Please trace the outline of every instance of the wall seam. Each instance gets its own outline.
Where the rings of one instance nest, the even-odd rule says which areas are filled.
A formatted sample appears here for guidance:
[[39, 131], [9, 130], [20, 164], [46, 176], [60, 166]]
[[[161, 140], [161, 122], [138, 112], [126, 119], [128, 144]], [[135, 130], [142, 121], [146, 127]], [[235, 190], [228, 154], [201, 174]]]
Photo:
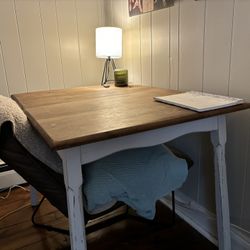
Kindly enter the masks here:
[[168, 45], [169, 52], [168, 56], [169, 66], [169, 79], [168, 88], [171, 88], [171, 81], [172, 71], [171, 73], [172, 69], [172, 59], [171, 61], [172, 56], [170, 55], [172, 55], [171, 50], [171, 40], [172, 36], [171, 31], [172, 33], [171, 24], [171, 8], [168, 8], [169, 16], [169, 23], [168, 28], [169, 26], [168, 30], [169, 36], [169, 47]]
[[[198, 142], [200, 143], [198, 144], [197, 142], [198, 151], [197, 149], [198, 155], [198, 171], [197, 186], [197, 200], [198, 204], [200, 200], [200, 181], [201, 175], [200, 177], [201, 173], [201, 154], [202, 156], [201, 151], [202, 151], [201, 149], [203, 146], [203, 140], [202, 140]], [[199, 134], [199, 138], [202, 138], [201, 134]]]
[[205, 0], [204, 7], [204, 19], [203, 34], [203, 44], [202, 59], [202, 93], [204, 90], [204, 82], [205, 66], [205, 49], [206, 33], [206, 25], [207, 9], [207, 0]]
[[97, 4], [99, 9], [98, 14], [99, 12], [98, 17], [99, 20], [98, 21], [99, 26], [104, 26], [105, 22], [105, 17], [103, 11], [104, 11], [104, 7], [103, 0], [98, 0]]
[[48, 60], [47, 56], [45, 43], [44, 30], [44, 25], [43, 23], [41, 11], [40, 0], [38, 1], [39, 13], [39, 14], [41, 26], [41, 30], [43, 42], [44, 53], [45, 59], [45, 66], [47, 75], [48, 85], [49, 89], [51, 89], [51, 84], [49, 83], [51, 83], [48, 70]]
[[113, 5], [113, 0], [110, 0], [110, 6], [112, 15], [111, 16], [111, 26], [114, 26], [114, 17], [113, 12], [114, 14]]
[[17, 15], [16, 6], [16, 0], [14, 0], [13, 3], [13, 8], [15, 16], [16, 22], [17, 31], [18, 35], [18, 39], [19, 49], [20, 49], [23, 68], [23, 70], [25, 81], [26, 92], [28, 92], [28, 88], [27, 77], [25, 67], [23, 52], [22, 48], [21, 39], [20, 31], [19, 26]]
[[[203, 93], [204, 85], [204, 75], [205, 55], [205, 48], [206, 26], [206, 20], [207, 4], [206, 6], [207, 0], [205, 0], [204, 5], [204, 17], [203, 22], [204, 20], [203, 31], [203, 43], [202, 60], [202, 86], [201, 88]], [[197, 185], [197, 200], [199, 204], [200, 198], [200, 191], [201, 167], [201, 154], [202, 156], [201, 150], [202, 152], [201, 148], [203, 148], [204, 143], [202, 135], [200, 135], [201, 140], [199, 143], [200, 147], [199, 148], [199, 152], [198, 156], [199, 162]]]
[[153, 52], [152, 54], [153, 50], [153, 41], [152, 28], [153, 30], [152, 23], [152, 12], [150, 12], [150, 68], [151, 72], [150, 77], [150, 86], [153, 87], [153, 77], [152, 79], [153, 71]]
[[178, 65], [177, 80], [177, 90], [181, 89], [180, 88], [180, 53], [181, 43], [180, 45], [181, 41], [180, 37], [181, 31], [181, 25], [180, 21], [181, 17], [180, 19], [181, 13], [181, 5], [180, 0], [178, 0], [178, 60], [177, 67]]
[[57, 28], [56, 26], [57, 30], [58, 41], [59, 43], [60, 54], [61, 68], [62, 71], [63, 85], [65, 89], [65, 79], [64, 70], [62, 56], [61, 37], [60, 39], [59, 28], [58, 13], [57, 7], [56, 0], [54, 2], [55, 6], [56, 22]]
[[125, 58], [124, 54], [125, 56], [124, 49], [124, 41], [125, 27], [125, 23], [124, 25], [125, 21], [124, 20], [125, 18], [123, 6], [123, 1], [120, 1], [120, 7], [123, 11], [122, 12], [122, 16], [120, 24], [122, 29], [122, 61], [121, 59], [122, 64], [122, 68], [125, 68]]
[[83, 86], [84, 84], [84, 82], [82, 68], [83, 70], [82, 66], [82, 62], [81, 49], [79, 38], [80, 37], [79, 34], [79, 26], [78, 15], [76, 0], [74, 0], [75, 14], [76, 18], [76, 22], [77, 38], [78, 45], [79, 61], [80, 65], [81, 79]]
[[2, 59], [4, 74], [5, 81], [7, 89], [8, 95], [9, 96], [10, 96], [9, 83], [8, 85], [7, 73], [5, 63], [3, 51], [2, 44], [0, 40], [0, 58]]
[[141, 16], [139, 16], [139, 24], [140, 40], [140, 59], [139, 57], [140, 63], [140, 85], [143, 85], [142, 81], [143, 79], [142, 64], [142, 32], [141, 28], [142, 30], [141, 25], [142, 25], [141, 22]]
[[240, 226], [244, 227], [243, 226], [243, 219], [244, 209], [244, 205], [246, 198], [246, 191], [247, 175], [248, 169], [247, 167], [248, 157], [250, 150], [250, 139], [249, 141], [250, 135], [250, 131], [249, 129], [246, 138], [248, 138], [247, 146], [246, 151], [244, 162], [244, 169], [243, 184], [243, 188], [241, 204], [240, 213]]
[[232, 17], [231, 32], [231, 41], [229, 55], [229, 71], [228, 84], [228, 88], [227, 93], [229, 97], [230, 94], [230, 88], [231, 76], [232, 60], [232, 53], [233, 43], [234, 27], [235, 10], [235, 0], [233, 0], [233, 8]]

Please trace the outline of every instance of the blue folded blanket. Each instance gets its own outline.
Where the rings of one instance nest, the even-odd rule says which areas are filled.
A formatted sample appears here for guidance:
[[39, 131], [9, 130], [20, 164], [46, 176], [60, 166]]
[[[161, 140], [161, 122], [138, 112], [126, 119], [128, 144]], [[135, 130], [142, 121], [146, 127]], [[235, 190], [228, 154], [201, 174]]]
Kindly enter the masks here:
[[117, 201], [122, 201], [135, 210], [139, 215], [149, 219], [153, 219], [155, 215], [155, 207], [156, 201], [172, 191], [180, 187], [186, 179], [188, 172], [186, 161], [175, 156], [164, 145], [156, 145], [158, 146], [132, 149], [118, 152], [91, 163], [84, 165], [83, 168], [84, 183], [83, 187], [84, 205], [86, 210], [90, 213], [95, 213], [99, 208]]

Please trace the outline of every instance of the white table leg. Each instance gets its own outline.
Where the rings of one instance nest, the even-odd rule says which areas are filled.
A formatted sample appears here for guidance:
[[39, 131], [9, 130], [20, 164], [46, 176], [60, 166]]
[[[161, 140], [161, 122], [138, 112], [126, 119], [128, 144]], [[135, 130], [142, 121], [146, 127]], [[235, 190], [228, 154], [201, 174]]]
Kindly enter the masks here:
[[226, 125], [225, 116], [219, 116], [218, 119], [218, 130], [211, 132], [211, 139], [214, 149], [215, 181], [216, 203], [217, 225], [218, 236], [219, 250], [231, 250], [230, 222], [228, 197], [227, 182], [226, 166], [225, 159], [225, 154], [226, 132]]
[[86, 242], [85, 229], [84, 217], [82, 199], [82, 192], [81, 188], [82, 184], [82, 173], [80, 155], [80, 147], [77, 147], [68, 149], [60, 151], [60, 155], [62, 156], [63, 160], [64, 179], [66, 188], [67, 195], [68, 213], [70, 233], [71, 249], [74, 250], [87, 250]]

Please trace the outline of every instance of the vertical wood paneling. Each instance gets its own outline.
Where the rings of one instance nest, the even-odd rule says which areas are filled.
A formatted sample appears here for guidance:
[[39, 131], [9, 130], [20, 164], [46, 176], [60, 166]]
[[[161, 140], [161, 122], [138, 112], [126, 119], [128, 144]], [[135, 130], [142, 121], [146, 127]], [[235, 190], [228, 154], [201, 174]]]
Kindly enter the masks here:
[[[202, 90], [203, 62], [204, 17], [205, 7], [205, 1], [200, 1], [187, 0], [183, 1], [180, 1], [179, 18], [179, 83], [178, 85], [180, 90]], [[200, 136], [196, 134], [191, 137], [190, 141], [185, 140], [184, 143], [188, 145], [186, 153], [192, 152], [189, 145], [195, 144], [196, 150], [193, 156], [196, 161], [196, 165], [192, 170], [192, 179], [189, 178], [187, 185], [184, 191], [186, 194], [198, 201], [200, 194], [199, 190], [200, 186], [200, 182], [201, 160], [201, 153], [202, 141]]]
[[23, 62], [20, 44], [19, 34], [17, 25], [17, 21], [14, 6], [14, 1], [0, 1], [0, 36], [2, 51], [2, 55], [4, 58], [6, 74], [6, 78], [8, 79], [8, 86], [10, 93], [26, 92], [27, 91], [25, 75], [24, 71]]
[[[126, 68], [128, 69], [128, 65], [129, 65], [127, 49], [128, 49], [126, 45], [126, 41], [128, 40], [128, 32], [129, 34], [128, 27], [129, 21], [128, 5], [128, 1], [120, 0], [121, 2], [121, 7], [122, 19], [123, 37], [123, 54], [122, 59], [120, 63], [121, 67]], [[128, 74], [130, 74], [129, 72]]]
[[152, 86], [159, 87], [168, 88], [170, 87], [169, 78], [170, 74], [169, 69], [169, 20], [169, 7], [152, 13]]
[[250, 63], [250, 52], [249, 48], [250, 40], [250, 31], [248, 28], [250, 24], [250, 17], [249, 13], [250, 7], [250, 1], [240, 0], [235, 1], [234, 22], [233, 36], [232, 47], [232, 54], [231, 71], [231, 75], [229, 85], [229, 94], [245, 98], [250, 101], [249, 85], [250, 73], [249, 67]]
[[[138, 36], [136, 40], [132, 38], [132, 32], [133, 34], [132, 28], [133, 22], [132, 24], [132, 19], [127, 19], [129, 20], [128, 23], [126, 35], [125, 46], [126, 53], [128, 61], [129, 62], [127, 67], [128, 71], [128, 80], [130, 84], [133, 84], [134, 80], [133, 71], [133, 57], [132, 48], [133, 50], [132, 44], [134, 43], [138, 44], [139, 41], [140, 43]], [[140, 74], [142, 73], [140, 72], [139, 72]], [[138, 31], [138, 26], [137, 29]], [[140, 47], [139, 48], [140, 50]]]
[[[89, 0], [83, 1], [79, 0], [76, 2], [77, 16], [79, 35], [80, 52], [81, 60], [81, 70], [83, 75], [84, 85], [88, 85], [93, 84], [97, 85], [100, 84], [103, 64], [103, 59], [96, 58], [95, 47], [95, 30], [99, 25], [99, 14], [98, 16], [99, 11], [95, 11], [99, 9], [99, 1], [95, 1]], [[87, 12], [84, 10], [88, 10]], [[88, 22], [85, 21], [88, 20]]]
[[141, 84], [142, 81], [141, 76], [142, 71], [141, 68], [141, 50], [140, 29], [140, 16], [136, 16], [129, 18], [126, 45], [127, 55], [127, 59], [130, 63], [128, 65], [129, 77], [129, 81], [133, 84]]
[[124, 7], [124, 1], [122, 0], [112, 0], [112, 9], [115, 10], [120, 10], [118, 11], [113, 11], [112, 14], [112, 24], [113, 26], [122, 28], [123, 27], [124, 17], [125, 19], [124, 13], [125, 15], [123, 7], [124, 9], [125, 5]]
[[55, 5], [55, 1], [40, 1], [41, 20], [43, 32], [44, 40], [46, 55], [46, 60], [47, 64], [48, 72], [49, 85], [51, 89], [59, 88], [63, 88], [64, 86], [63, 82], [62, 61], [61, 55], [59, 38], [57, 26], [57, 22]]
[[25, 0], [21, 1], [15, 1], [16, 7], [16, 11], [21, 41], [25, 70], [26, 74], [27, 84], [28, 91], [37, 90], [49, 89], [48, 75], [45, 54], [41, 23], [38, 1], [32, 1]]
[[[249, 83], [250, 75], [249, 67], [250, 63], [250, 54], [249, 50], [250, 38], [249, 26], [250, 22], [249, 14], [250, 8], [250, 2], [245, 0], [198, 1], [190, 0], [176, 0], [174, 6], [169, 9], [170, 30], [162, 28], [161, 18], [165, 20], [166, 16], [159, 17], [161, 11], [153, 12], [152, 27], [146, 15], [137, 16], [136, 20], [141, 20], [139, 31], [142, 35], [138, 38], [137, 22], [132, 25], [135, 19], [130, 17], [124, 17], [129, 24], [126, 30], [125, 54], [127, 67], [132, 74], [131, 78], [134, 82], [134, 74], [140, 73], [142, 77], [142, 82], [147, 81], [152, 76], [155, 82], [155, 70], [159, 70], [161, 79], [166, 72], [156, 68], [155, 60], [170, 60], [169, 84], [171, 88], [180, 89], [191, 89], [243, 97], [250, 101]], [[250, 141], [249, 135], [250, 111], [245, 111], [228, 116], [228, 138], [226, 158], [228, 166], [229, 197], [232, 222], [249, 229], [250, 225], [249, 211], [250, 207], [250, 173], [249, 169], [250, 159], [249, 153]], [[191, 135], [185, 136], [172, 142], [191, 156], [195, 163], [194, 167], [190, 171], [187, 181], [181, 190], [210, 210], [214, 210], [214, 189], [211, 145], [207, 135]], [[170, 43], [169, 55], [166, 55], [166, 44], [161, 44], [160, 39], [169, 35]], [[119, 11], [114, 4], [112, 10], [115, 20]], [[135, 44], [141, 48], [141, 53], [135, 56]], [[158, 49], [162, 54], [161, 58], [155, 57]], [[153, 58], [151, 70], [149, 64], [149, 56]], [[152, 43], [152, 51], [147, 54], [150, 43]], [[152, 38], [150, 38], [150, 32], [152, 32]], [[207, 193], [212, 194], [207, 197]]]
[[[112, 3], [108, 3], [110, 10], [105, 10], [113, 17], [108, 17], [109, 22], [112, 22], [112, 25], [120, 27], [123, 29], [123, 53], [122, 58], [117, 60], [117, 67], [122, 67], [128, 69], [128, 73], [129, 79], [130, 84], [141, 84], [141, 50], [140, 27], [140, 16], [129, 17], [128, 12], [128, 2], [125, 0], [112, 0]], [[106, 0], [105, 3], [106, 5]]]
[[104, 10], [105, 22], [105, 26], [113, 26], [113, 17], [114, 13], [113, 6], [113, 1], [111, 0], [104, 0]]
[[233, 223], [240, 225], [241, 221], [242, 208], [243, 202], [244, 188], [245, 174], [246, 168], [249, 168], [249, 163], [246, 163], [248, 142], [249, 140], [246, 136], [249, 130], [249, 118], [247, 114], [250, 111], [244, 111], [229, 115], [227, 121], [228, 136], [227, 141], [227, 150], [226, 154], [227, 166], [228, 181], [229, 183], [228, 187], [229, 191], [230, 213], [231, 217]]
[[169, 71], [170, 77], [170, 88], [173, 89], [178, 89], [179, 87], [179, 16], [180, 4], [180, 0], [176, 0], [175, 5], [169, 9], [170, 21], [170, 35], [169, 33], [170, 39], [170, 49], [169, 53], [170, 59], [170, 73]]
[[[212, 93], [228, 95], [229, 70], [231, 45], [232, 24], [233, 16], [233, 0], [223, 0], [219, 1], [206, 1], [205, 23], [204, 44], [204, 64], [203, 87], [203, 91]], [[211, 145], [207, 136], [203, 135], [201, 143], [200, 169], [199, 178], [199, 195], [198, 200], [201, 205], [214, 212], [215, 205], [214, 202], [214, 195], [205, 196], [206, 193], [214, 194], [214, 178], [213, 157]]]
[[122, 58], [116, 60], [116, 64], [117, 68], [124, 68], [124, 60], [125, 62], [124, 53], [124, 47], [125, 30], [125, 24], [124, 19], [126, 18], [126, 14], [124, 11], [124, 7], [126, 11], [127, 10], [126, 5], [123, 4], [127, 2], [126, 1], [120, 0], [112, 0], [112, 8], [115, 10], [120, 10], [118, 11], [114, 11], [112, 17], [113, 15], [113, 26], [117, 27], [122, 28], [123, 36], [123, 53]]
[[[100, 62], [93, 63], [96, 59], [92, 52], [95, 45], [93, 42], [93, 34], [88, 34], [94, 32], [92, 29], [97, 23], [99, 27], [104, 25], [104, 0], [85, 1], [79, 1], [82, 5], [86, 4], [86, 8], [80, 8], [81, 13], [79, 14], [81, 23], [77, 23], [76, 3], [75, 0], [58, 0], [56, 5], [54, 0], [0, 0], [0, 93], [7, 96], [14, 93], [53, 88], [63, 88], [66, 81], [66, 87], [81, 85], [82, 81], [82, 72], [86, 78], [85, 83], [97, 83], [96, 80], [100, 81], [98, 74], [101, 74]], [[86, 43], [90, 48], [80, 51], [78, 43], [78, 33], [83, 26], [84, 35], [80, 36], [82, 44]], [[81, 60], [85, 64], [80, 66], [81, 62], [79, 59], [84, 52], [84, 58], [88, 57], [91, 59], [87, 61]], [[94, 8], [88, 5], [90, 3], [96, 7]], [[59, 33], [58, 25], [60, 29]]]
[[9, 96], [9, 92], [8, 90], [6, 74], [5, 72], [6, 72], [4, 64], [4, 60], [3, 58], [1, 42], [0, 43], [0, 95]]
[[97, 0], [98, 4], [98, 11], [97, 9], [98, 13], [98, 26], [100, 27], [105, 25], [105, 14], [104, 10], [105, 4], [103, 0]]
[[76, 14], [75, 1], [60, 0], [56, 0], [56, 4], [58, 21], [59, 32], [61, 49], [62, 60], [64, 76], [64, 83], [65, 87], [81, 86], [83, 84], [81, 68], [79, 41], [78, 38], [78, 29], [77, 25]]
[[203, 49], [204, 27], [204, 19], [205, 1], [184, 0], [186, 1], [180, 1], [180, 48], [179, 77], [179, 88], [183, 90], [186, 89], [198, 90], [202, 90], [203, 61]]
[[[232, 199], [231, 208], [233, 215], [237, 220], [240, 216], [240, 221], [242, 226], [250, 230], [250, 216], [249, 212], [250, 208], [250, 200], [249, 202], [250, 193], [249, 189], [250, 183], [250, 175], [249, 171], [250, 159], [249, 155], [250, 137], [249, 133], [250, 131], [250, 112], [247, 111], [233, 115], [229, 124], [229, 128], [232, 134], [229, 134], [228, 140], [230, 144], [229, 165], [230, 163], [229, 174], [229, 180], [231, 184]], [[249, 81], [250, 77], [249, 64], [250, 66], [250, 53], [249, 49], [250, 39], [250, 30], [249, 32], [250, 18], [249, 14], [250, 8], [250, 1], [237, 0], [235, 2], [234, 19], [232, 48], [231, 71], [229, 86], [229, 93], [230, 95], [242, 97], [249, 101], [250, 97]], [[240, 161], [236, 162], [238, 158]]]
[[[246, 155], [247, 155], [245, 167], [244, 185], [243, 196], [241, 219], [241, 226], [250, 232], [250, 216], [249, 212], [250, 208], [250, 198], [249, 200], [250, 194], [250, 172], [249, 168], [250, 158], [250, 131], [249, 126], [248, 127], [247, 131], [246, 129], [246, 134], [248, 139], [248, 143], [246, 149]], [[250, 124], [250, 113], [249, 111], [247, 115], [248, 121], [248, 125]]]
[[142, 83], [143, 85], [152, 86], [152, 46], [152, 33], [151, 26], [152, 16], [152, 12], [141, 15], [141, 27], [140, 25], [141, 31], [140, 29], [141, 35], [141, 63]]
[[234, 0], [221, 0], [219, 1], [207, 1], [206, 8], [206, 20], [205, 37], [204, 60], [204, 76], [203, 91], [219, 94], [227, 95], [228, 93], [229, 70], [230, 60], [231, 44], [232, 24], [233, 16]]
[[2, 55], [4, 59], [6, 76], [10, 93], [22, 92], [43, 89], [77, 86], [84, 84], [95, 84], [99, 83], [102, 70], [102, 61], [95, 58], [95, 46], [94, 29], [95, 27], [104, 25], [104, 0], [86, 1], [71, 0], [49, 1], [32, 1], [28, 0], [16, 1], [9, 1], [0, 1], [0, 30], [2, 49]]

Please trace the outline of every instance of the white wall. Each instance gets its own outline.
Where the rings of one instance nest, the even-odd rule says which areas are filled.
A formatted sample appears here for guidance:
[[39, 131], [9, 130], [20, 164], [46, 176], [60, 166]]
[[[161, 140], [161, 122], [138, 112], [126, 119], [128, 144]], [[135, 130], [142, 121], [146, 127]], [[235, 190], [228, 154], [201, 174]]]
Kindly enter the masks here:
[[[95, 58], [95, 28], [104, 24], [104, 15], [103, 0], [5, 0], [0, 0], [0, 94], [8, 96], [14, 93], [23, 92], [88, 85], [100, 83], [103, 61]], [[20, 183], [20, 177], [10, 171], [0, 175], [0, 184], [1, 188], [7, 187], [16, 183]]]
[[[124, 33], [124, 56], [120, 63], [121, 67], [126, 67], [129, 71], [129, 80], [134, 83], [152, 86], [186, 90], [190, 89], [245, 98], [250, 102], [250, 51], [249, 47], [250, 41], [250, 0], [177, 0], [173, 7], [133, 17], [128, 17], [127, 0], [105, 0], [106, 13], [109, 18], [105, 20], [107, 25], [122, 26]], [[231, 222], [250, 231], [250, 132], [250, 111], [243, 111], [228, 116], [228, 137], [226, 158], [228, 167], [228, 176]], [[191, 169], [189, 177], [182, 190], [184, 192], [204, 206], [213, 211], [214, 205], [213, 157], [208, 133], [198, 135], [189, 135], [172, 142], [190, 154], [196, 165]]]
[[39, 0], [0, 0], [0, 93], [7, 96], [13, 93], [50, 89], [93, 84], [98, 84], [100, 81], [103, 61], [95, 58], [95, 28], [102, 25], [104, 21], [103, 0]]

